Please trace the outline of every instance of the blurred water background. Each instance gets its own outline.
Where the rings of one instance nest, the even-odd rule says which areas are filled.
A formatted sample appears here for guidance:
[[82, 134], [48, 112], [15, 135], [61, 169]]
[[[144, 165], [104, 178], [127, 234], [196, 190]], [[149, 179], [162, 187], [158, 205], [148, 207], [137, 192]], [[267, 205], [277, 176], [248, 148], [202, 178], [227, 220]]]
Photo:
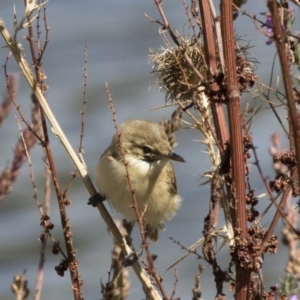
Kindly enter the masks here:
[[[80, 112], [82, 104], [84, 45], [88, 40], [88, 102], [84, 142], [85, 160], [92, 176], [99, 156], [107, 147], [114, 132], [111, 114], [103, 81], [108, 80], [113, 97], [119, 124], [128, 118], [144, 118], [158, 121], [169, 118], [173, 109], [163, 109], [150, 112], [151, 108], [164, 104], [164, 96], [153, 83], [150, 64], [148, 60], [149, 48], [158, 50], [165, 44], [158, 34], [159, 27], [144, 17], [144, 12], [156, 19], [160, 17], [153, 1], [104, 1], [100, 0], [72, 1], [50, 0], [47, 5], [47, 21], [50, 28], [50, 41], [43, 59], [43, 65], [50, 89], [46, 92], [49, 104], [73, 146], [78, 147], [81, 122]], [[39, 256], [40, 245], [38, 241], [41, 232], [39, 213], [34, 201], [28, 167], [25, 163], [11, 193], [0, 204], [0, 300], [15, 299], [10, 289], [13, 276], [27, 270], [26, 275], [32, 293], [29, 298], [33, 295]], [[200, 176], [212, 167], [200, 141], [202, 137], [198, 131], [182, 128], [177, 135], [178, 146], [176, 152], [186, 158], [186, 164], [175, 163], [179, 191], [183, 198], [182, 206], [176, 217], [166, 225], [166, 231], [160, 233], [160, 241], [150, 248], [158, 257], [156, 265], [161, 274], [169, 265], [184, 252], [166, 237], [170, 235], [187, 247], [202, 236], [203, 220], [208, 211], [209, 186], [200, 186]], [[84, 299], [100, 299], [100, 280], [106, 281], [110, 263], [110, 255], [113, 243], [97, 210], [87, 205], [89, 195], [78, 177], [69, 194], [72, 204], [67, 209], [74, 234], [74, 244], [76, 248], [80, 274], [84, 282], [82, 289]], [[251, 41], [253, 47], [249, 51], [259, 62], [256, 71], [261, 80], [268, 83], [275, 47], [264, 44], [267, 38], [260, 33], [249, 18], [240, 15], [234, 23], [236, 33]], [[178, 296], [182, 299], [190, 299], [199, 263], [206, 267], [201, 279], [202, 299], [213, 299], [215, 290], [211, 267], [191, 255], [177, 266], [179, 281], [177, 286]], [[258, 114], [252, 126], [253, 137], [266, 176], [273, 176], [272, 164], [268, 151], [270, 136], [278, 126], [272, 113], [267, 109]], [[44, 283], [42, 299], [72, 299], [69, 274], [62, 278], [57, 276], [54, 267], [59, 264], [60, 257], [52, 255], [50, 241], [47, 246]], [[0, 129], [0, 160], [1, 170], [12, 161], [14, 144], [20, 136], [14, 116], [18, 113], [14, 109]], [[283, 273], [288, 253], [282, 246], [276, 256], [265, 255], [264, 273], [266, 288], [278, 282]], [[181, 0], [165, 0], [164, 7], [169, 23], [181, 32], [187, 32], [189, 27]], [[63, 185], [67, 184], [74, 169], [62, 147], [52, 135], [51, 142], [57, 168]], [[13, 4], [16, 4], [17, 16], [21, 18], [23, 10], [23, 1], [0, 0], [0, 14], [11, 33], [13, 26]], [[40, 147], [35, 147], [31, 152], [38, 189], [39, 200], [43, 198], [43, 178], [44, 164]], [[30, 117], [30, 91], [24, 78], [20, 75], [20, 87], [17, 99], [25, 116]], [[55, 226], [53, 236], [63, 243], [56, 199], [53, 191], [51, 198], [51, 219]], [[252, 0], [243, 7], [254, 14], [267, 11], [264, 1]], [[142, 291], [134, 273], [130, 270], [132, 283], [130, 299], [142, 299]], [[265, 190], [253, 165], [252, 185], [260, 195]], [[165, 290], [173, 291], [174, 271], [163, 274]], [[229, 255], [227, 250], [222, 250], [218, 260], [224, 269], [229, 265]], [[27, 43], [23, 38], [28, 32], [22, 31], [19, 35], [19, 40], [23, 45], [30, 61]], [[271, 210], [268, 216], [263, 219], [262, 226], [268, 226], [275, 210]], [[0, 61], [2, 65], [8, 52], [7, 48], [0, 48]], [[10, 59], [8, 72], [20, 72], [15, 63]], [[243, 99], [253, 105], [260, 105], [248, 94]], [[260, 211], [269, 204], [268, 199], [262, 199], [259, 207]], [[0, 77], [0, 89], [5, 91], [5, 81], [3, 73]], [[134, 230], [133, 239], [139, 246], [139, 234]], [[281, 76], [277, 63], [274, 73]], [[281, 221], [275, 233], [280, 236]], [[227, 299], [231, 299], [230, 292], [226, 290]], [[280, 111], [281, 116], [285, 119], [285, 111]], [[5, 45], [0, 39], [0, 47]], [[114, 211], [112, 216], [119, 216]]]

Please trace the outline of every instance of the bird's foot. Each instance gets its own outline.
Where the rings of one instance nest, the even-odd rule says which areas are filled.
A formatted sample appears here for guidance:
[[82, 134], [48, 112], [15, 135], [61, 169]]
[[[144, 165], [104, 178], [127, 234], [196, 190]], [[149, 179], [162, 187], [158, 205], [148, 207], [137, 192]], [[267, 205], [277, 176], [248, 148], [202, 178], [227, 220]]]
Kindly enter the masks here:
[[96, 207], [99, 202], [102, 202], [106, 200], [106, 198], [102, 195], [99, 193], [97, 193], [95, 194], [89, 198], [89, 200], [87, 204], [89, 205], [93, 205], [91, 206]]
[[135, 262], [137, 262], [139, 258], [142, 254], [143, 250], [143, 248], [142, 248], [137, 251], [133, 250], [130, 254], [125, 257], [123, 263], [124, 267], [132, 266]]

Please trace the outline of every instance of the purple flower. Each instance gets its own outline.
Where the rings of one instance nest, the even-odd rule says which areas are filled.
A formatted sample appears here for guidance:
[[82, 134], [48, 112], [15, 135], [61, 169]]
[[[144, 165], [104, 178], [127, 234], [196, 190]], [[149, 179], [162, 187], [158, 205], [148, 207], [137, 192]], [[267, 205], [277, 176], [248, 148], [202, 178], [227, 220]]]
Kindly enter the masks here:
[[273, 34], [273, 24], [272, 19], [270, 15], [268, 15], [266, 16], [266, 20], [265, 24], [267, 27], [267, 32], [271, 34]]
[[272, 37], [273, 35], [273, 24], [272, 19], [270, 15], [266, 15], [266, 20], [265, 24], [267, 28], [267, 35], [269, 36], [269, 40], [265, 43], [268, 45], [271, 45], [273, 41]]
[[293, 296], [288, 299], [290, 300], [299, 300], [298, 296], [297, 295], [293, 295]]

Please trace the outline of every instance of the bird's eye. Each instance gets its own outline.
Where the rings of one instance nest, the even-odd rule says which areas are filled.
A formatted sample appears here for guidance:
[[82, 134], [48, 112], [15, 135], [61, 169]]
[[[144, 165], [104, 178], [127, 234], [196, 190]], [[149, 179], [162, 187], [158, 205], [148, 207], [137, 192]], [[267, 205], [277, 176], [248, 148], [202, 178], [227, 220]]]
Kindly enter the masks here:
[[144, 153], [144, 154], [148, 154], [152, 152], [151, 148], [150, 148], [147, 146], [143, 146], [142, 149]]

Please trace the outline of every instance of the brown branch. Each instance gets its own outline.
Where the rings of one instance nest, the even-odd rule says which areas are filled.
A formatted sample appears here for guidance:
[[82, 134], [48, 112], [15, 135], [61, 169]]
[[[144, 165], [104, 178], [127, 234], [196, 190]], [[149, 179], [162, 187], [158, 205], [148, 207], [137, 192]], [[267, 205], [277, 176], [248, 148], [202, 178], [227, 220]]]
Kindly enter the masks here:
[[[233, 219], [233, 224], [235, 231], [240, 230], [242, 237], [247, 237], [247, 219], [246, 210], [245, 187], [245, 181], [244, 158], [243, 149], [242, 128], [240, 110], [240, 93], [237, 80], [236, 67], [236, 58], [234, 46], [234, 38], [232, 14], [232, 1], [224, 0], [221, 3], [221, 22], [225, 67], [226, 89], [228, 101], [227, 107], [228, 109], [228, 117], [230, 136], [231, 164], [232, 166], [231, 172], [232, 176], [232, 193], [234, 197], [232, 200], [236, 201], [236, 218]], [[249, 294], [250, 272], [244, 269], [239, 265], [239, 261], [236, 261], [236, 276], [237, 280], [236, 293], [236, 300], [242, 300], [247, 299]]]
[[287, 56], [285, 45], [286, 39], [286, 35], [282, 29], [280, 20], [276, 1], [272, 0], [268, 0], [268, 6], [272, 16], [272, 21], [274, 34], [273, 39], [275, 40], [276, 44], [281, 65], [284, 84], [286, 92], [287, 103], [292, 130], [292, 134], [291, 139], [293, 140], [291, 144], [295, 146], [295, 152], [298, 169], [298, 178], [300, 178], [300, 127], [297, 108], [294, 96], [293, 84], [290, 72], [290, 67], [288, 55]]
[[[199, 0], [199, 5], [201, 14], [203, 35], [206, 61], [208, 66], [207, 73], [208, 82], [210, 82], [209, 87], [209, 94], [212, 95], [211, 99], [213, 99], [213, 96], [218, 90], [220, 88], [214, 79], [218, 72], [216, 45], [215, 39], [217, 38], [218, 46], [222, 46], [223, 44], [221, 34], [219, 31], [220, 27], [220, 21], [216, 18], [213, 4], [209, 1], [203, 1]], [[216, 131], [217, 140], [216, 144], [219, 145], [222, 160], [226, 159], [226, 150], [229, 137], [223, 108], [221, 103], [217, 103], [211, 100], [211, 110]], [[230, 214], [225, 214], [225, 219], [227, 220], [227, 224], [231, 223], [235, 218], [236, 211], [222, 198], [221, 201], [224, 211], [226, 206]], [[223, 53], [223, 48], [218, 49], [219, 61], [224, 62]], [[228, 185], [226, 185], [227, 193], [227, 199], [232, 199], [232, 192]], [[224, 73], [224, 66], [221, 62], [221, 67]]]
[[[114, 125], [116, 132], [118, 137], [120, 150], [126, 172], [126, 176], [128, 183], [128, 185], [132, 194], [132, 198], [133, 202], [132, 208], [134, 209], [139, 227], [142, 240], [142, 243], [143, 247], [147, 248], [148, 246], [145, 235], [144, 223], [143, 221], [142, 214], [139, 212], [138, 207], [135, 190], [132, 183], [128, 167], [127, 166], [128, 164], [126, 159], [124, 150], [122, 144], [122, 137], [120, 132], [119, 129], [116, 118], [116, 112], [114, 108], [112, 97], [112, 95], [110, 92], [109, 87], [107, 82], [105, 82], [106, 91], [109, 101], [109, 106], [112, 112]], [[149, 264], [151, 264], [150, 261]]]
[[[203, 1], [199, 0], [199, 4], [202, 22], [203, 36], [205, 48], [205, 53], [206, 63], [208, 67], [207, 72], [207, 76], [209, 82], [217, 73], [217, 60], [215, 46], [215, 41], [213, 29], [212, 18], [211, 12], [208, 1]], [[221, 152], [225, 151], [225, 144], [228, 140], [228, 136], [227, 127], [226, 123], [223, 109], [221, 104], [212, 102], [211, 107], [217, 138], [221, 145]], [[216, 81], [209, 86], [211, 93], [215, 93], [219, 88]]]
[[113, 116], [113, 120], [116, 131], [119, 141], [119, 145], [126, 172], [127, 181], [132, 194], [133, 204], [132, 206], [135, 211], [140, 232], [142, 240], [142, 245], [146, 252], [147, 259], [149, 264], [148, 268], [149, 268], [148, 272], [152, 275], [164, 299], [169, 299], [161, 281], [161, 277], [159, 275], [156, 271], [151, 253], [147, 243], [146, 238], [143, 219], [143, 212], [142, 214], [139, 212], [137, 202], [135, 190], [132, 183], [128, 167], [127, 166], [128, 164], [126, 159], [124, 150], [122, 146], [122, 136], [119, 130], [117, 123], [116, 116], [116, 112], [113, 105], [112, 96], [109, 89], [107, 81], [105, 82], [106, 90], [110, 104], [110, 108], [112, 112]]
[[215, 171], [213, 177], [211, 181], [211, 194], [209, 206], [209, 212], [204, 221], [204, 226], [203, 230], [204, 242], [202, 249], [203, 255], [206, 261], [212, 266], [215, 279], [216, 286], [217, 292], [215, 299], [227, 299], [223, 291], [223, 285], [226, 278], [226, 274], [220, 267], [218, 264], [216, 254], [214, 249], [215, 247], [215, 239], [212, 233], [218, 222], [219, 216], [219, 204], [221, 200], [222, 196], [222, 183], [220, 171], [220, 166]]
[[[67, 215], [65, 198], [61, 188], [57, 173], [55, 164], [51, 149], [47, 126], [45, 113], [43, 109], [40, 109], [41, 120], [42, 124], [44, 140], [43, 147], [47, 157], [51, 173], [55, 191], [58, 202], [61, 222], [68, 259], [66, 261], [66, 265], [62, 272], [68, 267], [70, 273], [73, 293], [76, 300], [81, 300], [82, 297], [81, 293], [81, 289], [82, 281], [80, 280], [80, 276], [78, 268], [78, 263], [76, 257], [76, 251], [73, 245], [73, 240], [72, 238], [73, 234], [71, 228], [70, 221]], [[38, 86], [42, 87], [45, 76], [41, 71], [41, 61], [36, 53], [34, 42], [34, 34], [33, 32], [31, 16], [29, 15], [27, 18], [29, 26], [28, 27], [28, 35], [27, 39], [29, 43], [30, 47], [31, 55], [35, 72], [36, 78], [36, 82]], [[60, 276], [62, 274], [58, 272]], [[26, 0], [25, 3], [26, 6]]]
[[[44, 44], [42, 48], [39, 45], [38, 49], [39, 51], [38, 64], [40, 64], [42, 60], [44, 54], [47, 46], [49, 42], [49, 31], [50, 29], [47, 24], [46, 11], [47, 8], [45, 4], [43, 6], [43, 17], [45, 33], [45, 37]], [[38, 37], [38, 41], [40, 41], [39, 36]], [[38, 31], [39, 33], [39, 30]]]

